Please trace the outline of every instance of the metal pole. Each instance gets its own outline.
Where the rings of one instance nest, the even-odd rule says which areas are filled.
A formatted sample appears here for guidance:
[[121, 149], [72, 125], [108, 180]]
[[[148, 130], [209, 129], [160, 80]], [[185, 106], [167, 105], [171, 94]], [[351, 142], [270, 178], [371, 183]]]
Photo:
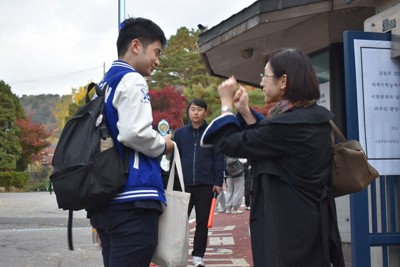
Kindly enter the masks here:
[[118, 30], [119, 30], [120, 25], [125, 19], [125, 0], [118, 0]]

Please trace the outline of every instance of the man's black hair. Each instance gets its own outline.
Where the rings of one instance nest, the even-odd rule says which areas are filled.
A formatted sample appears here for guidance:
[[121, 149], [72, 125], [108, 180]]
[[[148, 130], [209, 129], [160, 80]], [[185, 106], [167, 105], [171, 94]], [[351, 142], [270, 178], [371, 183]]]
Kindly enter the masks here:
[[118, 57], [122, 57], [127, 51], [130, 44], [134, 39], [138, 39], [145, 47], [150, 44], [158, 40], [161, 42], [162, 47], [165, 47], [167, 41], [163, 31], [160, 27], [151, 20], [138, 17], [140, 18], [129, 18], [121, 23], [120, 28], [119, 35], [117, 41], [117, 45]]
[[194, 104], [194, 105], [202, 107], [206, 110], [207, 110], [207, 106], [206, 102], [202, 99], [193, 99], [193, 100], [189, 102], [188, 107], [189, 109], [190, 107], [190, 106]]

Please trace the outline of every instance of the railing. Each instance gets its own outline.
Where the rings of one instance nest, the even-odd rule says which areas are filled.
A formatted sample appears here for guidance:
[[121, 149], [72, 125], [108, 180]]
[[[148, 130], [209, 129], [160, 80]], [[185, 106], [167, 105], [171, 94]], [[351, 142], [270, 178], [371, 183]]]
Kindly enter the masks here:
[[[400, 266], [399, 260], [400, 246], [400, 176], [380, 176], [367, 190], [350, 196], [351, 215], [352, 225], [352, 259], [353, 267], [381, 266], [383, 267]], [[381, 251], [370, 249], [373, 247], [381, 247]]]

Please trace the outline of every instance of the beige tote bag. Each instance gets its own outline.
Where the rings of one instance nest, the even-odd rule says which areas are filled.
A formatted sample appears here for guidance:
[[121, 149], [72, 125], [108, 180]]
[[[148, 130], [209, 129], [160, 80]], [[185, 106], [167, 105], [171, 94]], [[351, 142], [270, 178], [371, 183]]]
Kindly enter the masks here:
[[[187, 266], [188, 262], [189, 238], [188, 208], [190, 197], [190, 193], [184, 192], [185, 188], [183, 180], [183, 176], [180, 157], [178, 149], [174, 142], [174, 157], [171, 168], [168, 183], [165, 192], [167, 202], [167, 206], [163, 208], [163, 213], [160, 217], [159, 221], [158, 244], [152, 259], [152, 262], [162, 267], [180, 267]], [[174, 191], [173, 187], [175, 175], [175, 167], [177, 171], [182, 191]]]

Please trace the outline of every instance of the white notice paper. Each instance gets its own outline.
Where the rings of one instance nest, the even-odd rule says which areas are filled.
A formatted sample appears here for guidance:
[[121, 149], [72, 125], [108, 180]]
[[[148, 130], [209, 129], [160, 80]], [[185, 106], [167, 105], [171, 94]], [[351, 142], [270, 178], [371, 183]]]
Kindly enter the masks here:
[[359, 134], [360, 142], [364, 149], [369, 161], [378, 171], [382, 175], [398, 175], [400, 172], [400, 61], [391, 58], [390, 41], [354, 40], [355, 58], [357, 89], [357, 99]]

